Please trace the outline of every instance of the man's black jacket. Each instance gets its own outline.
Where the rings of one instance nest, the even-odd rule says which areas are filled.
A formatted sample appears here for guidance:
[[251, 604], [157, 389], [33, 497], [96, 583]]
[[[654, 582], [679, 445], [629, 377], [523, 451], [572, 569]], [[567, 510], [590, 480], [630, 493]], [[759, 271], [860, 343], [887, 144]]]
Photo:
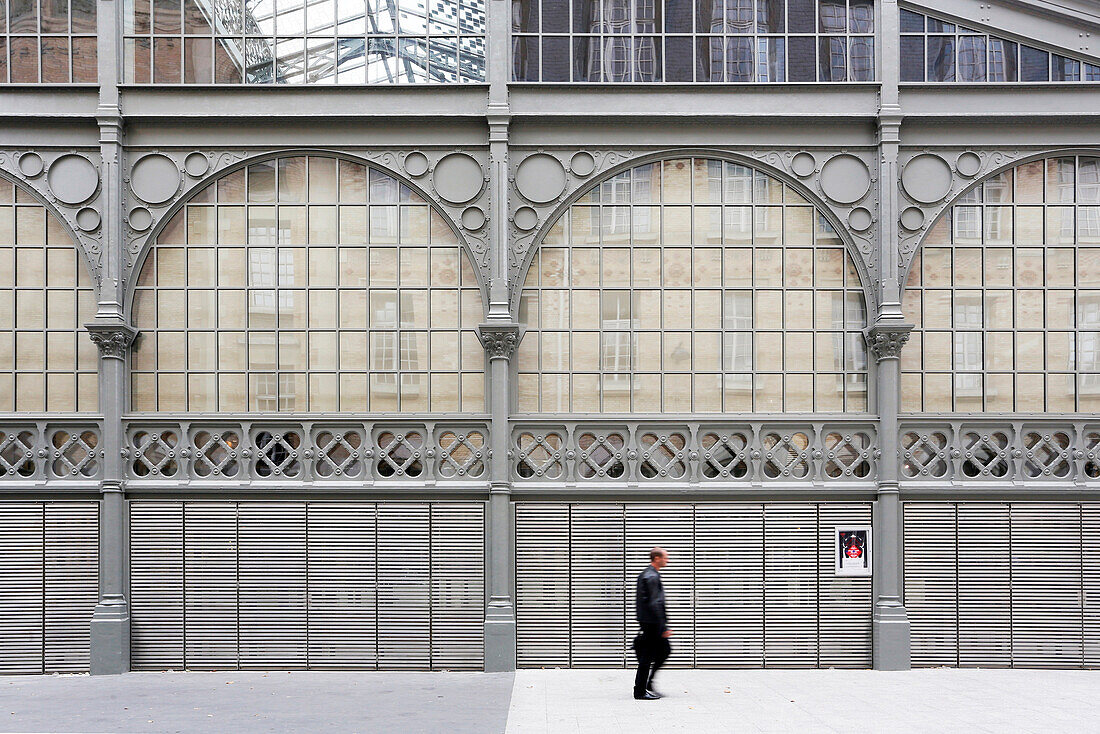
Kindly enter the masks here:
[[662, 633], [667, 629], [667, 616], [665, 608], [665, 597], [660, 575], [652, 565], [647, 565], [645, 569], [637, 578], [636, 591], [636, 612], [637, 620], [640, 625], [658, 625]]

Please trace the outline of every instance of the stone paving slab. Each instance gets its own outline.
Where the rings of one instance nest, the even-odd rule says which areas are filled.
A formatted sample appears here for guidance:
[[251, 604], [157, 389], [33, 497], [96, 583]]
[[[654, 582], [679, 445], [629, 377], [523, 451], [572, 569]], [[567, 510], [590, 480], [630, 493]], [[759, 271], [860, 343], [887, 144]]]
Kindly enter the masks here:
[[136, 673], [114, 676], [61, 675], [0, 677], [0, 732], [103, 733], [119, 734], [131, 732], [245, 734], [293, 732], [434, 734], [438, 732], [480, 734], [504, 731], [513, 674], [455, 673], [282, 671], [278, 672], [230, 671], [224, 672]]
[[1042, 732], [1100, 732], [1100, 671], [1049, 670], [926, 669], [901, 672], [858, 670], [662, 670], [657, 687], [667, 697], [658, 701], [634, 701], [631, 696], [633, 670], [521, 670], [516, 674], [506, 734], [643, 733], [690, 732], [694, 734], [738, 732], [841, 732], [848, 734], [875, 732]]

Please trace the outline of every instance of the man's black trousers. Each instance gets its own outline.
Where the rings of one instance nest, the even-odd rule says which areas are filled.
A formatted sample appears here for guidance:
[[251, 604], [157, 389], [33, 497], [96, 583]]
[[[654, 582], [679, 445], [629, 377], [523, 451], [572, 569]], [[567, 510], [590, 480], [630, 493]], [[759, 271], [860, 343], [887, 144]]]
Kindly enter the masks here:
[[636, 653], [639, 663], [634, 686], [634, 695], [640, 695], [652, 687], [652, 680], [656, 673], [668, 658], [671, 652], [671, 647], [667, 638], [663, 637], [660, 625], [646, 625], [641, 625], [642, 633]]

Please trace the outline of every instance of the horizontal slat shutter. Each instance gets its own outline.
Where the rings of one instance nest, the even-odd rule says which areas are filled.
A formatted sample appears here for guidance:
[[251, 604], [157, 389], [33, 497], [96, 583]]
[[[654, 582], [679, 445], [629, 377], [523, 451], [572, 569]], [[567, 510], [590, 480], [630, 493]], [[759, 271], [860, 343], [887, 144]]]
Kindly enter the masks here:
[[[671, 655], [666, 664], [672, 667], [691, 667], [694, 662], [694, 566], [693, 509], [691, 505], [669, 504], [640, 504], [632, 503], [625, 506], [625, 576], [623, 580], [626, 635], [623, 640], [624, 649], [629, 648], [629, 642], [637, 631], [635, 598], [637, 577], [650, 562], [649, 551], [656, 546], [662, 546], [669, 554], [669, 563], [661, 573], [670, 628], [674, 631]], [[634, 658], [633, 653], [627, 653], [628, 665]]]
[[1082, 579], [1084, 610], [1083, 628], [1084, 642], [1084, 665], [1093, 668], [1100, 667], [1100, 503], [1084, 503], [1082, 507], [1082, 543], [1083, 579]]
[[1080, 667], [1083, 661], [1082, 636], [1080, 507], [1075, 504], [1049, 504], [1015, 503], [1011, 506], [1012, 603], [1012, 663], [1020, 667]]
[[315, 502], [308, 506], [308, 608], [309, 664], [311, 668], [327, 669], [352, 668], [377, 668], [376, 588], [377, 584], [376, 505], [368, 502], [339, 503]]
[[516, 593], [518, 666], [523, 667], [568, 667], [570, 663], [570, 574], [569, 506], [565, 504], [520, 503], [516, 507]]
[[760, 504], [698, 504], [695, 508], [695, 664], [699, 667], [761, 667], [763, 663], [764, 612], [763, 605], [764, 593], [763, 508]]
[[571, 508], [571, 664], [576, 667], [622, 667], [627, 659], [623, 641], [625, 634], [625, 612], [623, 603], [624, 545], [623, 510], [622, 505], [604, 504], [577, 504]]
[[817, 506], [808, 504], [773, 504], [764, 507], [765, 585], [765, 665], [772, 667], [811, 667], [817, 665], [818, 653], [817, 622], [817, 605], [818, 587]]
[[184, 635], [183, 505], [179, 502], [154, 502], [139, 501], [130, 503], [130, 559], [131, 665], [136, 670], [182, 669], [184, 665]]
[[0, 606], [4, 611], [0, 618], [0, 673], [43, 673], [44, 609], [44, 587], [43, 572], [44, 550], [44, 509], [42, 503], [6, 503], [0, 504]]
[[1006, 667], [1011, 664], [1011, 588], [1009, 538], [1009, 507], [1005, 504], [979, 503], [959, 503], [957, 510], [958, 538], [958, 568], [959, 666]]
[[912, 664], [916, 667], [958, 665], [957, 545], [956, 506], [950, 503], [923, 503], [911, 502], [904, 505], [904, 603], [910, 620]]
[[190, 669], [233, 669], [238, 667], [238, 651], [237, 508], [234, 502], [191, 502], [184, 505], [185, 581], [185, 664]]
[[479, 669], [483, 668], [484, 603], [484, 523], [485, 505], [476, 503], [448, 503], [434, 503], [431, 507], [431, 617], [432, 668], [437, 669]]
[[46, 672], [80, 672], [88, 670], [90, 653], [90, 623], [98, 598], [98, 502], [52, 502], [45, 505], [45, 557], [44, 561], [45, 607], [44, 668]]
[[305, 551], [305, 504], [300, 502], [241, 502], [238, 506], [239, 582], [239, 653], [241, 668], [304, 668], [306, 664]]
[[386, 669], [430, 669], [430, 599], [429, 506], [424, 503], [394, 503], [378, 504], [378, 643], [379, 667]]
[[822, 503], [818, 507], [819, 532], [818, 605], [819, 666], [826, 667], [864, 668], [871, 666], [871, 624], [872, 604], [871, 581], [870, 577], [839, 577], [835, 575], [835, 528], [846, 525], [871, 525], [870, 506], [863, 504]]

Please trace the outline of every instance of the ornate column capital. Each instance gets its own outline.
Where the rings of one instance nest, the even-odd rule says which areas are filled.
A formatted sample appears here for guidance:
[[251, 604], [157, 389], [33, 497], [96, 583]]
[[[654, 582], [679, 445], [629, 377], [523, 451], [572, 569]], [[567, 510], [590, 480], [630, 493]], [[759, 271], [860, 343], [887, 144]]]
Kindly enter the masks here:
[[878, 322], [864, 330], [864, 335], [869, 349], [878, 362], [889, 359], [899, 359], [901, 349], [908, 340], [911, 330], [915, 327], [911, 324], [903, 323]]
[[520, 325], [514, 323], [486, 323], [478, 326], [477, 331], [478, 337], [486, 351], [491, 359], [511, 359], [519, 343], [521, 335]]
[[101, 358], [124, 359], [130, 347], [138, 333], [137, 329], [121, 322], [115, 322], [93, 321], [85, 325], [91, 339], [99, 349]]

